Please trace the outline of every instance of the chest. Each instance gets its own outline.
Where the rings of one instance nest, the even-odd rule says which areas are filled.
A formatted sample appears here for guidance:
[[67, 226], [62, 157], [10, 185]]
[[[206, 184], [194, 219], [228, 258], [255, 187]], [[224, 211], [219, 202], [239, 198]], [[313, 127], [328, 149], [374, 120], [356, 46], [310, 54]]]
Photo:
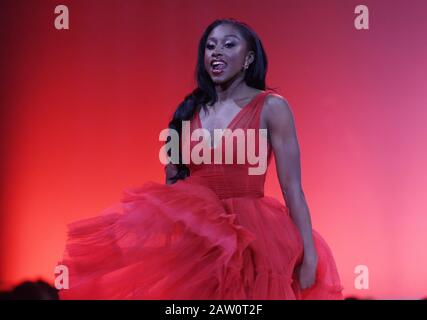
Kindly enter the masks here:
[[[223, 130], [226, 129], [231, 129], [232, 126], [238, 122], [240, 117], [244, 112], [245, 107], [241, 107], [234, 103], [231, 103], [222, 105], [218, 108], [208, 108], [206, 113], [201, 107], [197, 117], [198, 122], [198, 126], [203, 129], [209, 131], [211, 138], [214, 134], [214, 130], [217, 129]], [[262, 108], [258, 118], [259, 123], [257, 127], [263, 129], [268, 129], [264, 108]], [[270, 142], [270, 138], [268, 134], [268, 142]]]
[[226, 103], [213, 107], [208, 107], [207, 112], [201, 107], [199, 115], [200, 123], [202, 128], [209, 131], [212, 136], [215, 129], [226, 129], [230, 127], [237, 118], [239, 114], [243, 109], [234, 103], [230, 102], [231, 103]]

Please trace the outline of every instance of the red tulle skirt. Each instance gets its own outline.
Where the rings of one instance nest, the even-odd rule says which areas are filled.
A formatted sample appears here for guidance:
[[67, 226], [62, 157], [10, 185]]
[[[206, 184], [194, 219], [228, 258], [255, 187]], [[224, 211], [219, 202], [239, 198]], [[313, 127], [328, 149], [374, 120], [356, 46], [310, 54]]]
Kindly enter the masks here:
[[241, 197], [221, 199], [209, 188], [197, 183], [191, 177], [171, 185], [148, 182], [139, 187], [126, 189], [118, 207], [111, 207], [96, 217], [75, 222], [69, 225], [68, 236], [64, 258], [60, 263], [69, 268], [69, 289], [60, 290], [60, 299], [343, 299], [342, 288], [333, 256], [327, 244], [317, 232], [312, 231], [318, 255], [318, 265], [315, 284], [307, 290], [301, 290], [298, 281], [297, 270], [303, 256], [302, 239], [289, 214], [289, 210], [276, 199], [269, 197]]

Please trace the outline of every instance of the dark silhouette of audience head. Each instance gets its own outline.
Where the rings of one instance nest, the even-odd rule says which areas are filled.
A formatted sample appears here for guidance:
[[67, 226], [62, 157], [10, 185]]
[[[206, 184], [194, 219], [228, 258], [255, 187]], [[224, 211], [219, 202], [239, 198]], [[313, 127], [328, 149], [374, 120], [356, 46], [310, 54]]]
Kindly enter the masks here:
[[0, 300], [59, 300], [58, 290], [50, 285], [46, 282], [42, 280], [37, 281], [27, 281], [23, 282], [16, 286], [12, 289], [8, 291], [4, 291], [0, 292]]

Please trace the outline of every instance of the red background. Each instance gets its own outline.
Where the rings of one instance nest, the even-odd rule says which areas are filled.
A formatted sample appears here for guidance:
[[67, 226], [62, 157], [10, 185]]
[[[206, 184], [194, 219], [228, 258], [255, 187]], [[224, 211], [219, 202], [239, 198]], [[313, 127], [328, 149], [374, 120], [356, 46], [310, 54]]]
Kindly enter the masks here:
[[[0, 13], [0, 81], [2, 167], [0, 271], [3, 288], [23, 280], [41, 277], [53, 283], [53, 270], [63, 251], [67, 222], [95, 215], [119, 200], [123, 188], [142, 184], [149, 180], [161, 182], [165, 179], [158, 155], [162, 143], [157, 139], [176, 107], [194, 87], [193, 76], [198, 42], [204, 29], [216, 18], [234, 17], [251, 25], [261, 38], [269, 60], [268, 85], [275, 87], [289, 102], [294, 113], [301, 150], [302, 181], [315, 228], [324, 236], [333, 250], [345, 289], [344, 294], [378, 298], [420, 298], [427, 295], [426, 196], [427, 129], [425, 124], [427, 100], [427, 1], [363, 1], [370, 11], [370, 29], [357, 31], [354, 26], [354, 8], [361, 2], [352, 0], [236, 1], [225, 0], [213, 1], [166, 0], [160, 1], [2, 1]], [[55, 30], [54, 25], [54, 7], [59, 4], [67, 5], [70, 12], [70, 30]], [[369, 268], [370, 290], [354, 289], [354, 268], [361, 263]], [[283, 202], [273, 163], [269, 170], [266, 192]]]

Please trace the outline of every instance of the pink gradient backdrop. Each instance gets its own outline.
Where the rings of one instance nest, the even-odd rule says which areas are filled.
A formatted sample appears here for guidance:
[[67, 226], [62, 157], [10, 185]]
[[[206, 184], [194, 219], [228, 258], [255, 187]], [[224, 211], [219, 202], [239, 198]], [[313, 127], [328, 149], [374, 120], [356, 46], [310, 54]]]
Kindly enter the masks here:
[[[160, 145], [158, 135], [181, 100], [194, 87], [193, 76], [198, 41], [205, 27], [216, 18], [233, 17], [251, 24], [263, 42], [269, 60], [268, 85], [275, 87], [289, 101], [294, 112], [301, 151], [303, 185], [315, 228], [326, 238], [334, 253], [347, 295], [378, 298], [419, 298], [427, 296], [426, 204], [427, 118], [427, 1], [398, 1], [307, 0], [283, 1], [171, 1], [62, 1], [70, 10], [70, 31], [57, 31], [53, 25], [56, 1], [21, 1], [2, 2], [0, 13], [0, 80], [2, 169], [0, 268], [2, 287], [7, 287], [23, 280], [41, 277], [52, 283], [54, 266], [61, 256], [65, 240], [66, 222], [95, 215], [119, 200], [123, 188], [142, 184], [149, 180], [161, 182], [165, 179], [158, 155]], [[353, 25], [355, 5], [364, 3], [370, 9], [370, 30], [357, 31]], [[370, 290], [354, 289], [354, 267], [360, 264], [367, 265], [370, 272]], [[265, 192], [283, 201], [273, 164], [270, 169]]]

